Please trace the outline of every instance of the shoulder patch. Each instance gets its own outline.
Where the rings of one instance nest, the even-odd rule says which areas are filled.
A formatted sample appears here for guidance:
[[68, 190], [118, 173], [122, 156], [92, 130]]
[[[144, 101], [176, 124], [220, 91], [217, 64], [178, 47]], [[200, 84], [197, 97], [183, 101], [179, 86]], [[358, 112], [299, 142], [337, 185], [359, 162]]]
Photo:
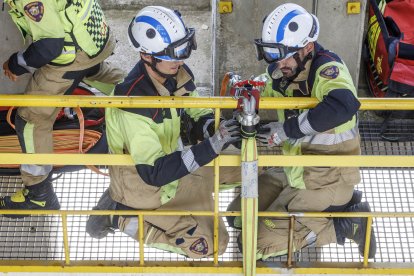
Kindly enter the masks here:
[[320, 71], [320, 76], [329, 79], [335, 79], [339, 74], [339, 68], [337, 66], [333, 65], [332, 65], [325, 68]]
[[190, 246], [190, 251], [196, 254], [201, 255], [206, 255], [208, 252], [208, 245], [207, 241], [203, 238], [202, 237], [198, 239]]
[[44, 6], [42, 2], [36, 1], [35, 2], [31, 2], [24, 6], [24, 11], [27, 16], [32, 20], [36, 22], [40, 22], [42, 20], [44, 13]]

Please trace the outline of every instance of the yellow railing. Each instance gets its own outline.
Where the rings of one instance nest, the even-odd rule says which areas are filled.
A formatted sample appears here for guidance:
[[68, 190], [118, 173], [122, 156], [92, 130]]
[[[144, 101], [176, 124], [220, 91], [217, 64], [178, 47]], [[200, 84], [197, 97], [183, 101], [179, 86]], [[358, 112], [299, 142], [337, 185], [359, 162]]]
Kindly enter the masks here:
[[[61, 217], [65, 257], [64, 261], [32, 261], [6, 260], [0, 261], [0, 270], [4, 272], [91, 272], [136, 273], [242, 273], [242, 266], [240, 262], [218, 262], [218, 217], [223, 216], [240, 216], [240, 212], [218, 212], [218, 196], [215, 196], [215, 208], [214, 212], [192, 211], [90, 211], [64, 210], [57, 211], [35, 210], [0, 210], [0, 214], [56, 215]], [[143, 228], [144, 216], [160, 215], [164, 216], [179, 215], [214, 216], [215, 220], [214, 226], [214, 245], [215, 249], [214, 260], [210, 262], [187, 263], [183, 262], [144, 262]], [[68, 234], [67, 217], [74, 215], [94, 215], [110, 214], [115, 215], [138, 215], [139, 227], [139, 262], [87, 261], [71, 261]], [[236, 108], [236, 101], [231, 98], [219, 98], [209, 97], [205, 98], [159, 97], [100, 97], [78, 96], [30, 96], [0, 95], [0, 106], [46, 106], [69, 107], [121, 107], [125, 108], [154, 107], [198, 108], [205, 107], [215, 108], [217, 119], [221, 108]], [[368, 252], [366, 252], [362, 263], [316, 263], [306, 264], [294, 263], [292, 259], [292, 245], [290, 244], [287, 263], [276, 267], [269, 266], [265, 263], [257, 263], [257, 273], [269, 274], [282, 273], [313, 274], [361, 274], [414, 274], [414, 265], [398, 263], [378, 263], [368, 262]], [[309, 166], [414, 167], [414, 157], [410, 156], [297, 156], [261, 155], [259, 159], [259, 166]], [[90, 154], [86, 155], [76, 154], [14, 154], [2, 153], [0, 157], [0, 164], [44, 164], [67, 165], [134, 165], [129, 155], [111, 155], [111, 158], [102, 158], [102, 154]], [[276, 217], [289, 217], [293, 225], [295, 217], [368, 217], [368, 225], [366, 242], [369, 243], [370, 232], [373, 218], [378, 217], [414, 218], [414, 213], [390, 213], [384, 212], [362, 213], [297, 213], [259, 212], [259, 216]], [[262, 98], [260, 102], [260, 109], [301, 109], [313, 107], [317, 103], [314, 99], [294, 98]], [[414, 100], [406, 99], [360, 99], [363, 110], [387, 110], [392, 109], [399, 110], [414, 109]], [[215, 166], [215, 195], [219, 190], [219, 166], [240, 166], [240, 156], [232, 155], [221, 155], [208, 166]], [[293, 226], [289, 232], [293, 234]]]

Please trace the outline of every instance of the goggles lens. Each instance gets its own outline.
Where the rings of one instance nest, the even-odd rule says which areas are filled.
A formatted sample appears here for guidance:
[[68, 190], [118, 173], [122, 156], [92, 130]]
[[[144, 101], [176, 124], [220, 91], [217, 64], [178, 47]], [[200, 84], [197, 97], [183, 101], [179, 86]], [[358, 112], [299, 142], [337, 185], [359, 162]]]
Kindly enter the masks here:
[[183, 60], [189, 58], [191, 54], [192, 50], [196, 50], [197, 49], [197, 45], [195, 35], [195, 29], [191, 28], [189, 28], [185, 37], [171, 44], [166, 48], [164, 50], [154, 54], [152, 55], [160, 57], [162, 60], [164, 56], [170, 59], [171, 60]]
[[260, 60], [264, 59], [267, 63], [271, 63], [279, 61], [290, 57], [294, 55], [297, 51], [301, 49], [302, 48], [294, 47], [289, 47], [282, 44], [274, 43], [266, 43], [261, 41], [263, 40], [259, 39], [254, 40], [256, 48], [257, 59]]

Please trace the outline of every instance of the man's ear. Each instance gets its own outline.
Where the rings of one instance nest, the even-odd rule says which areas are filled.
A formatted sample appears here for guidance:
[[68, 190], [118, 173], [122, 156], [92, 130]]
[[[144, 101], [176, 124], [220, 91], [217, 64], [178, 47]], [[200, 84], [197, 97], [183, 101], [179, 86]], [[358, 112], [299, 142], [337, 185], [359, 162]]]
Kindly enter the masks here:
[[143, 59], [143, 60], [148, 62], [151, 63], [152, 59], [151, 55], [143, 54], [145, 53], [140, 53], [141, 59]]
[[304, 51], [305, 51], [304, 54], [305, 56], [314, 50], [314, 42], [309, 42], [306, 46], [305, 44]]

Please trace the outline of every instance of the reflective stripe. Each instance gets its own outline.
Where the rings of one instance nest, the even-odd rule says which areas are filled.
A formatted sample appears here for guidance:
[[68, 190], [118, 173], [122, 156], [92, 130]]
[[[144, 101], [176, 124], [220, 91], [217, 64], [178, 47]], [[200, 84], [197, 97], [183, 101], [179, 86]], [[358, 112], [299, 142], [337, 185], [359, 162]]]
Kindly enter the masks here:
[[124, 220], [123, 224], [124, 228], [119, 230], [123, 231], [122, 232], [135, 239], [138, 239], [138, 218], [134, 217], [130, 217], [126, 218], [123, 218]]
[[71, 63], [75, 60], [76, 56], [76, 51], [75, 46], [64, 46], [60, 55], [51, 62], [52, 64], [61, 65], [66, 65]]
[[150, 225], [148, 232], [147, 230], [147, 234], [144, 241], [144, 244], [148, 244], [149, 237], [150, 237], [152, 233], [155, 229], [155, 227], [151, 226]]
[[298, 120], [299, 128], [302, 133], [306, 135], [314, 135], [318, 133], [320, 133], [313, 129], [309, 122], [308, 118], [308, 110], [305, 111], [299, 115]]
[[22, 52], [18, 52], [17, 57], [17, 61], [19, 65], [23, 67], [31, 73], [32, 73], [37, 69], [35, 68], [27, 65], [27, 64], [23, 56], [23, 53]]
[[26, 122], [26, 123], [24, 126], [23, 132], [23, 136], [26, 152], [27, 153], [35, 153], [34, 140], [33, 142], [34, 132], [33, 134], [34, 128], [34, 124]]
[[207, 130], [210, 124], [213, 123], [214, 123], [215, 119], [208, 119], [203, 126], [203, 137], [206, 139], [210, 137], [208, 130]]
[[182, 161], [183, 159], [184, 164], [189, 172], [193, 172], [199, 168], [200, 167], [198, 163], [195, 161], [195, 157], [193, 151], [192, 153], [191, 149], [187, 149], [183, 151], [182, 151], [181, 155]]
[[86, 10], [83, 14], [81, 18], [81, 21], [83, 21], [89, 13], [91, 9], [93, 0], [90, 0], [88, 4], [88, 6]]
[[302, 248], [309, 247], [315, 247], [316, 245], [317, 236], [316, 235], [313, 231], [312, 231], [307, 234], [309, 235], [306, 235], [305, 239], [307, 243], [308, 244], [304, 247]]
[[177, 149], [175, 150], [179, 151], [183, 151], [184, 149], [184, 145], [182, 141], [181, 137], [179, 137], [177, 142], [178, 146], [177, 144]]
[[21, 170], [30, 174], [34, 176], [39, 176], [48, 175], [52, 170], [52, 165], [38, 165], [22, 164], [21, 166]]
[[346, 141], [351, 140], [357, 137], [359, 132], [357, 126], [354, 127], [354, 128], [344, 132], [337, 134], [321, 133], [311, 136], [306, 136], [302, 138], [297, 140], [297, 142], [302, 143], [306, 143], [322, 145], [334, 145], [342, 143]]
[[75, 50], [65, 51], [63, 48], [62, 53], [63, 54], [76, 54], [76, 51]]

